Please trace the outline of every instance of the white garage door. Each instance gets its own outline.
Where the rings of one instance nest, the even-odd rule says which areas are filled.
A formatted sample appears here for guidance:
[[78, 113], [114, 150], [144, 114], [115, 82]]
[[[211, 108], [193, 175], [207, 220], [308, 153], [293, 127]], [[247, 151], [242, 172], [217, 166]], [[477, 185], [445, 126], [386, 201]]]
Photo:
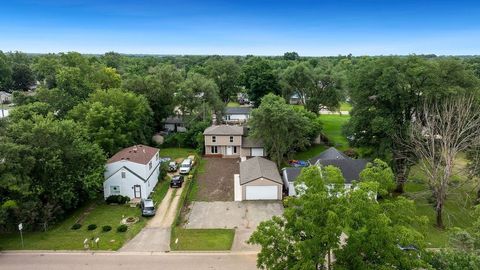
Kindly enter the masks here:
[[276, 200], [278, 199], [277, 186], [246, 186], [246, 200]]
[[264, 155], [264, 153], [263, 148], [252, 148], [251, 151], [251, 155], [254, 156], [258, 156], [263, 157]]

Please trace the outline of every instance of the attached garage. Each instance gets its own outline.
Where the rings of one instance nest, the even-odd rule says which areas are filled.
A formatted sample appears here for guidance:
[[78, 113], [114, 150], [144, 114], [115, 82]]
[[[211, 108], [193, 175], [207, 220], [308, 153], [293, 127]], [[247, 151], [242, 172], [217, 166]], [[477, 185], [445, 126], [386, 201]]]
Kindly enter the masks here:
[[235, 186], [235, 194], [241, 195], [241, 200], [282, 200], [282, 191], [283, 183], [275, 163], [262, 157], [253, 157], [253, 158], [240, 162], [240, 175], [239, 184]]
[[251, 148], [251, 156], [254, 157], [263, 157], [264, 155], [264, 149], [262, 148]]

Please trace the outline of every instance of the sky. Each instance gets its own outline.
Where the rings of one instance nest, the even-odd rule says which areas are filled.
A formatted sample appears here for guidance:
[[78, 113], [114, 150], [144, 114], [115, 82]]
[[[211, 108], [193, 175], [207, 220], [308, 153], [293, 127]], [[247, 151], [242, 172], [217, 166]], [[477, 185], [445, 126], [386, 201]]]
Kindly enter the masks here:
[[404, 0], [346, 0], [328, 1], [299, 0], [295, 1], [269, 0], [222, 1], [212, 0], [164, 1], [142, 0], [129, 1], [115, 0], [8, 0], [0, 2], [0, 50], [37, 53], [77, 51], [83, 53], [103, 53], [111, 51], [132, 54], [163, 54], [280, 55], [288, 51], [296, 51], [302, 56], [360, 55], [423, 54], [452, 55], [465, 55], [480, 54], [480, 1]]

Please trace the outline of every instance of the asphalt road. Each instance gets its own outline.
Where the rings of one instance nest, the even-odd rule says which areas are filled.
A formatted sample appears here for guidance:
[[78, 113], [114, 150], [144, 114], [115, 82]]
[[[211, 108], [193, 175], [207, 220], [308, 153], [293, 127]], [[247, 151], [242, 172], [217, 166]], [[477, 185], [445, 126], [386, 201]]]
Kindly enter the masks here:
[[219, 269], [239, 270], [256, 269], [256, 254], [203, 253], [156, 253], [152, 254], [146, 253], [133, 253], [124, 252], [120, 253], [97, 253], [93, 254], [89, 253], [0, 253], [0, 269], [3, 270], [50, 270], [63, 269], [73, 270], [84, 269], [107, 270], [137, 270], [146, 269], [150, 270], [157, 269], [168, 270], [173, 269], [177, 270], [204, 269], [214, 270]]

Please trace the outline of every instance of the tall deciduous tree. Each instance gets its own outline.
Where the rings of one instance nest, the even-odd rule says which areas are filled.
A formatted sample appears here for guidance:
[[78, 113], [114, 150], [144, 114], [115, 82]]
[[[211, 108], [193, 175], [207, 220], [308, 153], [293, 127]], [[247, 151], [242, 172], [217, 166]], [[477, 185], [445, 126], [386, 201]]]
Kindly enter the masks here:
[[445, 99], [441, 101], [435, 100], [426, 101], [419, 109], [415, 115], [415, 120], [412, 124], [408, 134], [410, 143], [409, 147], [419, 161], [420, 167], [425, 174], [427, 182], [433, 192], [433, 195], [436, 201], [435, 205], [436, 213], [436, 222], [437, 226], [443, 228], [443, 210], [448, 193], [449, 185], [455, 164], [455, 161], [458, 154], [471, 148], [480, 146], [480, 108], [473, 97], [461, 95], [461, 96]]
[[92, 140], [102, 147], [105, 152], [112, 155], [120, 149], [134, 144], [143, 143], [148, 143], [151, 139], [152, 132], [151, 128], [152, 116], [152, 112], [145, 97], [137, 94], [119, 89], [110, 89], [106, 90], [98, 90], [91, 95], [87, 101], [80, 104], [69, 112], [69, 117], [78, 122], [87, 129], [89, 135]]
[[5, 55], [1, 50], [0, 52], [0, 90], [4, 91], [9, 90], [11, 85], [12, 80], [11, 75], [12, 77], [12, 68], [10, 63]]
[[210, 59], [206, 61], [205, 66], [205, 70], [208, 77], [214, 80], [218, 87], [220, 97], [224, 103], [228, 103], [233, 96], [239, 91], [240, 75], [241, 70], [239, 65], [231, 58], [221, 58], [219, 59]]
[[179, 91], [180, 85], [183, 79], [182, 71], [171, 65], [161, 65], [149, 69], [148, 74], [144, 76], [136, 74], [128, 74], [123, 83], [124, 87], [129, 90], [146, 96], [154, 114], [154, 125], [156, 128], [160, 128], [161, 121], [173, 114], [174, 104], [175, 106], [174, 98], [174, 94]]
[[251, 57], [247, 61], [242, 68], [242, 72], [241, 79], [248, 92], [249, 99], [254, 102], [254, 104], [257, 108], [260, 104], [261, 98], [267, 94], [270, 93], [278, 94], [280, 89], [277, 78], [274, 72], [272, 67], [268, 61], [262, 58], [258, 57]]
[[[280, 166], [287, 154], [291, 153], [297, 149], [301, 149], [309, 145], [311, 141], [312, 130], [314, 126], [319, 127], [316, 123], [301, 113], [297, 111], [291, 106], [287, 105], [284, 99], [273, 94], [267, 94], [262, 100], [260, 106], [252, 111], [252, 116], [249, 122], [253, 136], [264, 141], [267, 154]], [[321, 131], [318, 129], [317, 134]]]
[[478, 86], [478, 80], [473, 73], [466, 65], [459, 61], [451, 59], [431, 61], [415, 56], [405, 58], [392, 57], [372, 58], [365, 58], [349, 71], [349, 83], [350, 95], [353, 105], [350, 121], [347, 130], [352, 140], [350, 144], [360, 146], [368, 146], [375, 150], [375, 155], [390, 159], [392, 163], [398, 185], [398, 190], [403, 192], [403, 184], [406, 180], [411, 166], [413, 154], [405, 147], [406, 143], [399, 143], [394, 139], [398, 137], [407, 138], [406, 134], [416, 109], [422, 102], [424, 98], [433, 96], [440, 97], [454, 93], [470, 91]]
[[175, 98], [179, 108], [186, 117], [205, 120], [210, 118], [212, 112], [219, 115], [223, 112], [224, 105], [220, 99], [217, 86], [213, 80], [207, 78], [201, 74], [189, 72], [186, 79], [182, 84]]
[[[81, 203], [93, 197], [102, 186], [105, 157], [99, 146], [88, 141], [85, 128], [70, 120], [55, 120], [51, 114], [47, 116], [34, 115], [31, 119], [14, 122], [9, 125], [5, 137], [1, 137], [0, 150], [0, 192], [0, 205], [8, 207], [6, 214], [9, 219], [0, 221], [4, 225], [25, 222], [29, 229], [40, 223], [53, 221], [64, 213], [77, 207]], [[6, 217], [0, 214], [0, 218]]]
[[415, 214], [414, 202], [401, 197], [396, 199], [377, 202], [372, 195], [377, 191], [378, 183], [369, 181], [363, 182], [347, 192], [343, 184], [337, 185], [332, 189], [332, 183], [339, 183], [344, 181], [340, 171], [335, 168], [320, 171], [317, 167], [313, 166], [302, 170], [300, 176], [295, 180], [297, 189], [302, 191], [299, 197], [289, 199], [283, 215], [261, 223], [248, 242], [262, 246], [257, 258], [257, 266], [262, 269], [318, 269], [324, 266], [331, 269], [359, 269], [383, 269], [387, 266], [396, 269], [413, 269], [426, 265], [417, 252], [411, 253], [404, 251], [399, 247], [410, 245], [418, 246], [418, 252], [422, 252], [424, 244], [422, 235], [410, 226], [416, 223], [421, 224], [425, 222], [425, 218], [418, 218]]

